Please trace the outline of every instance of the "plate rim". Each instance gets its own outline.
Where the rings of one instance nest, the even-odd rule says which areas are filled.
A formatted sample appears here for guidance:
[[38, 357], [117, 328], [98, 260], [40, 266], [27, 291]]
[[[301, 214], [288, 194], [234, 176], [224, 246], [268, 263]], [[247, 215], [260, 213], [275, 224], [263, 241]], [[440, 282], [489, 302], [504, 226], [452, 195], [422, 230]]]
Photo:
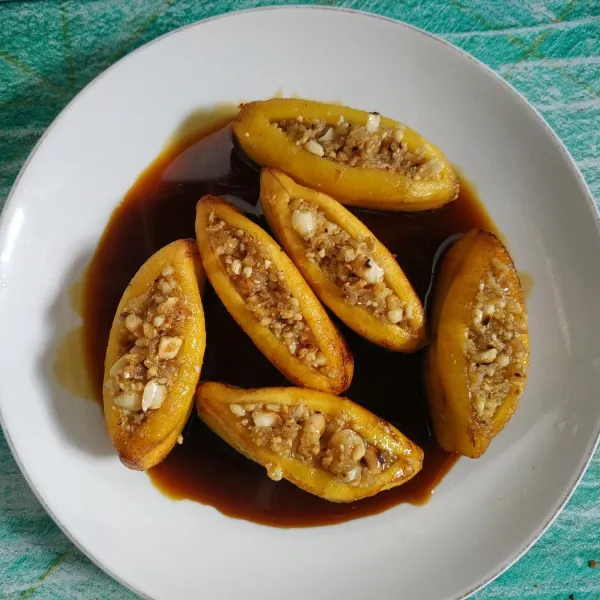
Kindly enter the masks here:
[[[15, 206], [14, 197], [22, 177], [42, 144], [76, 101], [111, 71], [130, 58], [150, 46], [188, 29], [201, 26], [208, 22], [237, 17], [249, 13], [296, 10], [316, 12], [323, 11], [349, 13], [359, 17], [386, 21], [422, 34], [443, 45], [450, 51], [458, 53], [501, 83], [509, 93], [514, 94], [525, 109], [531, 111], [540, 124], [546, 129], [555, 145], [572, 169], [585, 198], [587, 207], [594, 221], [598, 238], [600, 238], [600, 214], [588, 185], [576, 162], [562, 140], [538, 110], [513, 86], [489, 66], [464, 50], [441, 37], [404, 21], [368, 11], [333, 6], [291, 4], [259, 7], [231, 11], [203, 18], [171, 30], [149, 41], [125, 55], [102, 71], [81, 89], [59, 112], [36, 143], [20, 169], [10, 189], [0, 216], [0, 246], [5, 239], [7, 226]], [[523, 548], [518, 549], [515, 555], [499, 566], [491, 576], [486, 576], [468, 591], [452, 600], [465, 600], [491, 583], [513, 566], [536, 544], [563, 511], [582, 479], [600, 443], [600, 427], [589, 445], [581, 467], [566, 495], [560, 500], [556, 509], [547, 521], [534, 532]], [[94, 554], [75, 538], [67, 528], [49, 508], [41, 491], [33, 484], [16, 450], [3, 417], [0, 402], [0, 426], [13, 458], [28, 486], [49, 516], [71, 543], [95, 565], [114, 580], [145, 600], [155, 600], [152, 596], [145, 594], [106, 567]]]

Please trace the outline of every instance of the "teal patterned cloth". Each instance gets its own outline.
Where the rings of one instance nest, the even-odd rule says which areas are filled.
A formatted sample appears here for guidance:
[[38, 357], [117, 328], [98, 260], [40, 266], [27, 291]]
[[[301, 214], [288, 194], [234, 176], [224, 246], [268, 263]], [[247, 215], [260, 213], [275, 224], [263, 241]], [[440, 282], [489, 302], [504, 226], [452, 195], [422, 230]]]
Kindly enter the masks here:
[[[477, 57], [509, 81], [540, 111], [568, 147], [582, 171], [596, 200], [600, 202], [600, 0], [323, 0], [319, 4], [365, 10], [402, 20], [438, 35]], [[44, 0], [0, 3], [0, 207], [5, 201], [16, 175], [39, 137], [61, 110], [83, 86], [126, 53], [164, 33], [197, 20], [233, 10], [273, 4], [286, 4], [285, 0], [270, 2], [255, 0]], [[108, 600], [137, 598], [86, 559], [57, 528], [28, 488], [0, 432], [0, 599], [61, 599], [102, 598]], [[600, 600], [600, 568], [590, 567], [590, 560], [600, 560], [600, 450], [565, 510], [539, 542], [514, 567], [474, 597], [478, 600], [537, 598], [544, 600]]]

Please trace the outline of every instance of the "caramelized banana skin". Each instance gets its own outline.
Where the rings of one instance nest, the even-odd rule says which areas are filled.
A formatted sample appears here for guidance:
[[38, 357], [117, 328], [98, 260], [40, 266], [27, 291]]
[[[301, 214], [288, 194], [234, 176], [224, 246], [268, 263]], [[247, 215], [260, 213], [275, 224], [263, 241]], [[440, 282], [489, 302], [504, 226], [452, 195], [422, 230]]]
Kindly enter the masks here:
[[[299, 388], [266, 388], [245, 390], [214, 382], [202, 382], [197, 390], [196, 407], [200, 418], [218, 435], [240, 453], [266, 468], [269, 476], [275, 480], [284, 478], [306, 491], [333, 502], [352, 502], [405, 483], [422, 469], [423, 451], [391, 425], [350, 400], [319, 391]], [[340, 453], [345, 451], [349, 454], [345, 463]]]
[[[279, 241], [321, 301], [349, 327], [368, 340], [391, 350], [401, 352], [412, 352], [423, 346], [426, 340], [425, 313], [420, 300], [402, 270], [389, 251], [375, 237], [363, 223], [337, 201], [325, 194], [297, 184], [289, 177], [277, 170], [267, 168], [262, 170], [260, 199], [264, 214]], [[356, 279], [356, 284], [375, 296], [375, 301], [384, 306], [380, 314], [376, 314], [365, 305], [358, 302], [352, 303], [344, 293], [340, 280], [333, 280], [321, 267], [318, 260], [307, 257], [307, 242], [294, 225], [294, 218], [303, 215], [309, 219], [309, 225], [314, 226], [317, 214], [295, 209], [290, 205], [299, 200], [321, 215], [330, 223], [344, 231], [354, 240], [360, 240], [371, 247], [368, 253], [370, 266], [381, 268], [381, 282], [377, 284], [393, 297], [400, 310], [392, 310], [393, 306], [386, 307], [386, 299], [377, 298], [376, 286], [367, 283], [365, 279]], [[340, 253], [344, 248], [335, 247], [330, 252]], [[388, 314], [394, 318], [395, 322], [390, 321]]]
[[[314, 294], [289, 258], [265, 231], [224, 200], [213, 196], [204, 196], [197, 205], [196, 232], [200, 254], [209, 280], [228, 311], [257, 347], [283, 375], [296, 385], [338, 393], [348, 388], [352, 380], [354, 362], [343, 338]], [[215, 247], [215, 222], [232, 233], [222, 239], [222, 247]], [[261, 316], [261, 302], [278, 312], [279, 317]], [[301, 335], [307, 335], [317, 352], [309, 351], [301, 343]], [[279, 307], [284, 289], [286, 306]], [[241, 259], [231, 260], [237, 251]]]
[[427, 384], [430, 410], [437, 441], [445, 450], [473, 458], [480, 457], [487, 449], [492, 440], [506, 425], [514, 413], [526, 384], [529, 361], [529, 342], [525, 304], [519, 278], [509, 253], [494, 234], [482, 230], [473, 230], [454, 244], [442, 260], [436, 281], [430, 318], [431, 340], [427, 356]]
[[[205, 277], [194, 240], [178, 240], [161, 249], [148, 259], [136, 274], [127, 288], [118, 306], [111, 330], [106, 354], [103, 393], [104, 414], [108, 432], [121, 460], [127, 467], [138, 470], [147, 470], [161, 462], [175, 445], [192, 410], [195, 392], [203, 360], [206, 340], [204, 317], [201, 296], [204, 287]], [[111, 372], [117, 362], [135, 347], [126, 324], [125, 314], [151, 292], [153, 286], [166, 268], [172, 270], [177, 283], [185, 318], [180, 338], [182, 342], [177, 355], [177, 371], [159, 408], [143, 411], [123, 408], [114, 402], [119, 390], [110, 387], [114, 378]], [[141, 418], [139, 422], [133, 419], [134, 413]]]
[[458, 177], [454, 169], [442, 152], [413, 130], [391, 119], [380, 117], [380, 126], [402, 131], [402, 141], [411, 153], [423, 152], [425, 161], [436, 162], [436, 173], [424, 173], [415, 178], [406, 172], [370, 167], [351, 166], [313, 153], [298, 145], [274, 124], [282, 121], [300, 119], [305, 121], [320, 120], [332, 127], [342, 122], [363, 126], [368, 122], [370, 113], [337, 105], [298, 99], [275, 99], [243, 104], [239, 114], [233, 125], [234, 134], [247, 155], [260, 165], [275, 168], [287, 174], [300, 184], [311, 187], [332, 196], [345, 205], [391, 211], [417, 211], [437, 208], [457, 198], [459, 184]]

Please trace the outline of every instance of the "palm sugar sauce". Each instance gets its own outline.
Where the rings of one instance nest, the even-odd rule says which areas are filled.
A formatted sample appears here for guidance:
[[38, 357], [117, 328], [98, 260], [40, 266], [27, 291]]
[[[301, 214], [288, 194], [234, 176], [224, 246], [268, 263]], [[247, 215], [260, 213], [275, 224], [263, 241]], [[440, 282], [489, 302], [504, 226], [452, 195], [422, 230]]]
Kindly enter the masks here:
[[[423, 350], [411, 355], [392, 353], [367, 342], [340, 323], [340, 328], [356, 359], [353, 383], [345, 395], [392, 423], [425, 450], [424, 469], [407, 484], [351, 504], [333, 504], [303, 491], [288, 482], [270, 480], [262, 468], [235, 452], [202, 424], [194, 412], [184, 432], [184, 443], [176, 446], [164, 462], [148, 472], [153, 484], [170, 498], [194, 500], [212, 506], [229, 516], [278, 527], [302, 527], [337, 523], [380, 512], [400, 503], [424, 504], [457, 459], [436, 446], [429, 428], [423, 373]], [[138, 268], [158, 249], [176, 239], [194, 237], [195, 205], [203, 194], [233, 195], [255, 204], [259, 193], [258, 171], [233, 143], [229, 123], [220, 121], [189, 142], [162, 154], [140, 177], [111, 216], [88, 269], [84, 291], [84, 337], [87, 362], [96, 396], [101, 399], [104, 357], [110, 328], [119, 299]], [[422, 300], [430, 284], [435, 253], [442, 242], [452, 235], [478, 227], [496, 231], [473, 189], [463, 181], [458, 199], [436, 211], [416, 213], [385, 213], [358, 210], [354, 212], [397, 257], [399, 263]], [[207, 345], [201, 379], [220, 381], [245, 388], [290, 385], [253, 344], [227, 312], [209, 285], [203, 299], [207, 332]]]

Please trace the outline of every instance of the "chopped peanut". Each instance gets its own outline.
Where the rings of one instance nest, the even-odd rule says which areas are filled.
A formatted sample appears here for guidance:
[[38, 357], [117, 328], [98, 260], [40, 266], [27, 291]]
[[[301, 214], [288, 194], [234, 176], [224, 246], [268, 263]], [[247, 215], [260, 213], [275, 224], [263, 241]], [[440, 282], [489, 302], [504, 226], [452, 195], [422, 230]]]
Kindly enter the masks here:
[[210, 242], [230, 280], [244, 300], [248, 309], [257, 319], [259, 324], [269, 329], [273, 335], [285, 345], [290, 354], [294, 355], [304, 364], [327, 373], [327, 359], [321, 351], [311, 329], [304, 319], [300, 307], [300, 303], [286, 283], [282, 274], [271, 260], [262, 255], [259, 245], [252, 236], [240, 229], [236, 229], [217, 218], [212, 213], [207, 230], [210, 236]]
[[179, 370], [179, 366], [176, 359], [183, 342], [182, 335], [189, 313], [175, 277], [175, 269], [170, 265], [163, 267], [162, 274], [154, 282], [152, 288], [145, 294], [132, 300], [119, 316], [123, 323], [121, 346], [130, 348], [111, 367], [106, 385], [113, 393], [113, 403], [124, 411], [122, 417], [126, 428], [132, 429], [143, 421], [146, 412], [159, 409], [166, 399], [170, 387]]
[[509, 392], [513, 378], [522, 376], [523, 363], [527, 350], [527, 322], [524, 308], [519, 302], [507, 298], [507, 289], [503, 282], [507, 273], [504, 266], [494, 258], [491, 271], [484, 276], [475, 299], [465, 352], [469, 360], [469, 379], [475, 412], [480, 419], [489, 422]]
[[349, 234], [327, 218], [324, 212], [312, 203], [302, 199], [295, 199], [289, 204], [292, 211], [292, 227], [303, 239], [306, 245], [306, 257], [320, 267], [328, 278], [339, 286], [345, 298], [350, 304], [362, 307], [383, 321], [403, 327], [407, 326], [410, 318], [408, 309], [386, 283], [384, 269], [373, 259], [374, 245], [372, 239], [354, 239]]
[[296, 145], [315, 155], [349, 166], [381, 169], [402, 173], [416, 180], [426, 177], [440, 179], [444, 164], [439, 158], [428, 159], [426, 145], [414, 151], [410, 151], [404, 139], [404, 128], [400, 125], [394, 128], [381, 126], [381, 118], [377, 113], [370, 113], [366, 125], [355, 125], [340, 119], [336, 126], [330, 126], [323, 120], [308, 120], [301, 117], [279, 121], [272, 124], [288, 136]]
[[[390, 467], [397, 458], [388, 452], [381, 450], [366, 440], [352, 428], [352, 423], [345, 414], [334, 417], [308, 408], [303, 404], [291, 406], [283, 403], [250, 403], [246, 404], [230, 404], [229, 408], [232, 414], [239, 419], [239, 423], [248, 430], [253, 441], [258, 447], [266, 447], [277, 455], [286, 458], [294, 458], [314, 467], [324, 469], [343, 482], [355, 486], [366, 486], [376, 474]], [[267, 465], [267, 471], [270, 478], [276, 480], [282, 479], [281, 467], [274, 461]], [[251, 419], [245, 418], [250, 413]]]

